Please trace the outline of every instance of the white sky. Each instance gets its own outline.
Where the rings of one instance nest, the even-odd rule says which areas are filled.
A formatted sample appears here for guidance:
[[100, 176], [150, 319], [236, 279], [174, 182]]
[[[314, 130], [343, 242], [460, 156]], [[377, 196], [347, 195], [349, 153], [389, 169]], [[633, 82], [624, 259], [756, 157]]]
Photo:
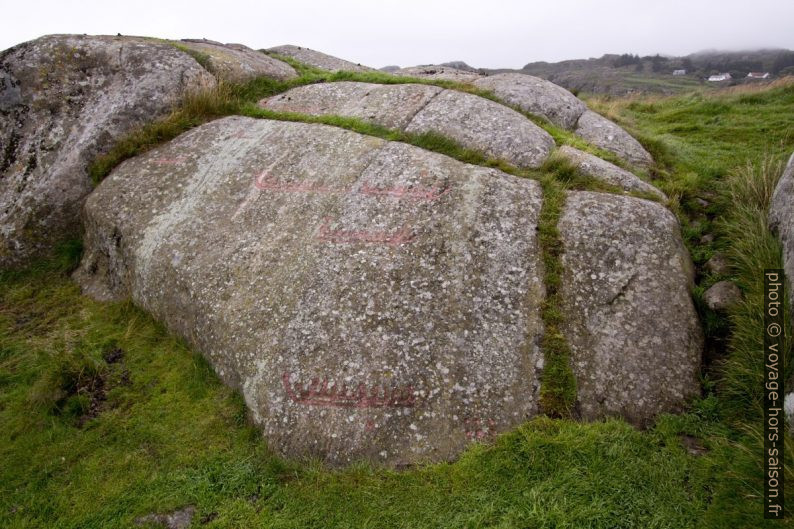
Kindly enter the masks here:
[[607, 53], [623, 53], [683, 55], [704, 49], [741, 49], [767, 47], [794, 48], [794, 0], [546, 0], [542, 1], [518, 0], [334, 0], [318, 1], [296, 0], [179, 0], [175, 1], [129, 0], [2, 0], [0, 7], [0, 49], [50, 33], [73, 33], [143, 35], [167, 38], [206, 38], [223, 42], [238, 42], [256, 49], [282, 44], [302, 45], [377, 68], [393, 63], [402, 66], [463, 60], [475, 67], [520, 67], [530, 61], [597, 57]]

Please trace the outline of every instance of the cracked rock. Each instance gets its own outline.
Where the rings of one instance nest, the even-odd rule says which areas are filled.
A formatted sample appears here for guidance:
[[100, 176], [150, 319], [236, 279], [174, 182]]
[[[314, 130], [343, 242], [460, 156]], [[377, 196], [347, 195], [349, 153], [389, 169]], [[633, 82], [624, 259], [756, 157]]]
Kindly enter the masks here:
[[571, 364], [577, 383], [577, 410], [586, 420], [621, 415], [636, 424], [647, 424], [657, 413], [681, 410], [686, 401], [699, 393], [698, 377], [703, 336], [690, 294], [693, 278], [691, 261], [681, 239], [677, 220], [672, 213], [657, 203], [631, 197], [583, 191], [569, 193], [558, 228], [564, 250], [562, 261], [564, 270], [561, 289], [566, 319], [563, 330], [571, 349]]

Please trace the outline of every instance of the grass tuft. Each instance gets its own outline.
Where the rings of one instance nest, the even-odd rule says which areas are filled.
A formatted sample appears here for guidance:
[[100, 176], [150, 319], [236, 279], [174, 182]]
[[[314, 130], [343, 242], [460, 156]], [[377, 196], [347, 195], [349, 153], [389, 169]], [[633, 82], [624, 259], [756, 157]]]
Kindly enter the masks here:
[[[724, 183], [721, 199], [725, 204], [726, 215], [718, 222], [718, 228], [732, 243], [725, 251], [735, 271], [735, 280], [744, 293], [744, 300], [730, 312], [729, 319], [733, 331], [728, 344], [729, 354], [720, 365], [721, 381], [720, 388], [724, 395], [725, 407], [734, 419], [747, 421], [760, 420], [763, 407], [764, 358], [762, 333], [763, 325], [763, 273], [765, 269], [784, 267], [780, 244], [767, 227], [768, 208], [775, 186], [783, 171], [782, 158], [766, 155], [756, 163], [748, 163], [730, 172]], [[790, 376], [793, 371], [791, 341], [787, 340], [783, 356], [786, 375]], [[787, 317], [785, 335], [792, 336], [791, 319]]]

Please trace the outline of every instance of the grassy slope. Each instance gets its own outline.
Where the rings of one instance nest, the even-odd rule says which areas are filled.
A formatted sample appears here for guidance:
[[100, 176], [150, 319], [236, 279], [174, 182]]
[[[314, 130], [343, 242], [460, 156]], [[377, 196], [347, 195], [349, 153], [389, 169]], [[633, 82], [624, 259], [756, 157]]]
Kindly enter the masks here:
[[[661, 417], [655, 428], [641, 433], [618, 421], [590, 424], [539, 418], [487, 445], [475, 445], [457, 462], [397, 473], [360, 466], [332, 473], [316, 465], [288, 463], [272, 456], [246, 420], [240, 398], [220, 385], [204, 361], [129, 304], [102, 305], [81, 297], [66, 272], [73, 264], [74, 252], [64, 252], [63, 258], [22, 273], [0, 277], [0, 439], [0, 527], [123, 527], [149, 512], [166, 512], [192, 503], [199, 510], [194, 526], [224, 527], [775, 527], [760, 520], [760, 450], [751, 436], [758, 358], [751, 339], [731, 342], [735, 350], [721, 372], [719, 384], [706, 383], [709, 392], [687, 415]], [[731, 170], [768, 152], [779, 155], [794, 147], [786, 117], [794, 113], [794, 95], [790, 89], [779, 89], [741, 102], [742, 93], [720, 101], [702, 97], [600, 104], [642, 135], [668, 167], [661, 173], [663, 189], [680, 197], [679, 213], [688, 224], [685, 232], [699, 262], [730, 240], [743, 242], [743, 252], [733, 256], [737, 263], [766, 243], [763, 234], [749, 234], [726, 193], [703, 211], [695, 197], [711, 192], [719, 194]], [[777, 256], [766, 253], [736, 271], [743, 286], [751, 295], [757, 266]], [[682, 445], [680, 434], [691, 436], [708, 451], [692, 456]], [[755, 322], [738, 310], [732, 315], [738, 328], [752, 334]], [[712, 245], [695, 245], [701, 234], [712, 230], [721, 234]], [[124, 350], [123, 361], [104, 361], [116, 349]], [[724, 323], [708, 313], [718, 331], [724, 333]]]

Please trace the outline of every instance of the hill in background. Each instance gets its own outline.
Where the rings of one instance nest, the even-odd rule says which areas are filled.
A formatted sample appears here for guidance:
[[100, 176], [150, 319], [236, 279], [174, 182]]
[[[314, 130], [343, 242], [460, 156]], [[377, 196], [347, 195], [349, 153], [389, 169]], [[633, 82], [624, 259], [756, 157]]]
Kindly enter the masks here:
[[[581, 92], [599, 94], [624, 95], [634, 93], [656, 93], [671, 94], [699, 86], [722, 86], [747, 83], [759, 83], [794, 74], [794, 51], [783, 49], [762, 49], [764, 50], [731, 52], [708, 50], [681, 57], [670, 57], [659, 55], [641, 56], [628, 53], [620, 55], [606, 54], [599, 58], [572, 60], [551, 63], [543, 61], [528, 63], [520, 69], [479, 69], [484, 73], [518, 72], [537, 76], [561, 85], [575, 93]], [[715, 83], [705, 81], [708, 76], [719, 73], [730, 73], [733, 80]], [[748, 72], [768, 72], [771, 76], [766, 80], [747, 79]], [[673, 75], [674, 70], [686, 70], [686, 75]]]

